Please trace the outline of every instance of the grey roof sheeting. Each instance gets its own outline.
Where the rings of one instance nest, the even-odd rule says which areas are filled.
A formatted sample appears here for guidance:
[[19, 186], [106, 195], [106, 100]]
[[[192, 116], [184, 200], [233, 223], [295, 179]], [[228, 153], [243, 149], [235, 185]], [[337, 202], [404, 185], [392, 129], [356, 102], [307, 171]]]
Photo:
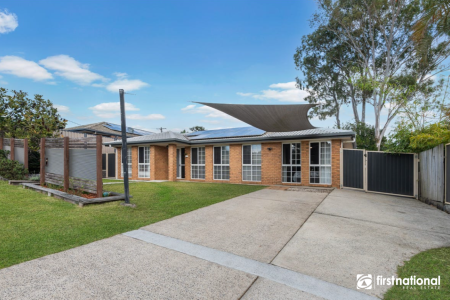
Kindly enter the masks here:
[[257, 128], [269, 132], [288, 132], [312, 129], [316, 128], [310, 124], [307, 114], [309, 109], [317, 105], [315, 104], [304, 104], [282, 105], [261, 105], [239, 104], [226, 104], [216, 103], [194, 102], [197, 103], [202, 104], [218, 110]]
[[[302, 139], [311, 138], [349, 137], [354, 137], [355, 133], [352, 131], [336, 129], [322, 128], [314, 128], [314, 129], [298, 131], [284, 132], [266, 132], [260, 135], [254, 136], [233, 136], [205, 139], [191, 139], [187, 136], [182, 134], [171, 132], [164, 132], [146, 136], [141, 136], [127, 139], [127, 144], [134, 144], [176, 142], [187, 144], [210, 144], [232, 142], [245, 142], [275, 140]], [[122, 141], [115, 141], [106, 143], [104, 145], [115, 145], [120, 146]], [[232, 127], [229, 132], [232, 133], [234, 129]]]

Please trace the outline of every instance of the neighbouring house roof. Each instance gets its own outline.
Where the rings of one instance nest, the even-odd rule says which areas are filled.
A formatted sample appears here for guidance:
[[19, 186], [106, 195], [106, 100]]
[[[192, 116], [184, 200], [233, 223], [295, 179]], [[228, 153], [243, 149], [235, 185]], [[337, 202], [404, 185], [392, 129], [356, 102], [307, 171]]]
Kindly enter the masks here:
[[[332, 138], [341, 137], [354, 138], [355, 134], [353, 131], [327, 128], [317, 128], [306, 130], [286, 132], [269, 132], [253, 127], [242, 127], [236, 128], [202, 131], [186, 134], [182, 134], [168, 131], [145, 136], [141, 136], [127, 139], [127, 144], [141, 144], [164, 143], [178, 143], [195, 145], [196, 144], [210, 144], [232, 142], [254, 142], [259, 141], [282, 140], [305, 139]], [[115, 141], [113, 142], [104, 143], [105, 145], [120, 146], [122, 141]]]
[[277, 105], [266, 105], [244, 104], [230, 104], [216, 103], [194, 102], [197, 103], [202, 104], [218, 110], [227, 114], [248, 124], [267, 132], [288, 132], [314, 129], [315, 127], [310, 124], [308, 116], [308, 110], [318, 104], [299, 104]]
[[[90, 124], [77, 126], [76, 127], [66, 128], [62, 131], [76, 132], [80, 133], [95, 134], [99, 134], [105, 136], [121, 136], [121, 129], [120, 125], [115, 124], [106, 122], [101, 122], [97, 123]], [[151, 135], [154, 133], [147, 131], [130, 127], [127, 127], [127, 137], [134, 137], [141, 136], [145, 135], [146, 136]]]

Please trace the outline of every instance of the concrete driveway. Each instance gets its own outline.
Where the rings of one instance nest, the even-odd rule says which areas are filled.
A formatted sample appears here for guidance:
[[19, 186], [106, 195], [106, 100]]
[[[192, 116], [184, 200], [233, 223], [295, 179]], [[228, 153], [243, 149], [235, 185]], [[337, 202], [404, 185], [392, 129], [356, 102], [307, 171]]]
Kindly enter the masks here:
[[450, 245], [450, 216], [417, 200], [345, 190], [335, 190], [329, 194], [312, 189], [299, 189], [295, 191], [264, 189], [147, 226], [138, 230], [0, 270], [0, 299], [232, 299], [369, 299], [382, 296], [387, 288], [383, 287], [367, 290], [356, 290], [356, 274], [395, 275], [397, 265], [426, 249]]

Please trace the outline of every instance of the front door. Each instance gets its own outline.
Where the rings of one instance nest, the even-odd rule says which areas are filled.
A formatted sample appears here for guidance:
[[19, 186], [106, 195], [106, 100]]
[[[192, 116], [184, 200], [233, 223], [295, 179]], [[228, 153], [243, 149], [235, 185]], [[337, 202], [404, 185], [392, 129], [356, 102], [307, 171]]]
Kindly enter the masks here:
[[177, 151], [177, 178], [182, 179], [186, 178], [185, 177], [185, 148], [178, 148]]

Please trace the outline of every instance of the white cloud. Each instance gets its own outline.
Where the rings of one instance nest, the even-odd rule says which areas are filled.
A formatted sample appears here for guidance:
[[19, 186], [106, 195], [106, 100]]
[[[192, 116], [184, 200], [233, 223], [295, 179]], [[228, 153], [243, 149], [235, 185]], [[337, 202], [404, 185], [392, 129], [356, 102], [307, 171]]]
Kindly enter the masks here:
[[195, 105], [188, 105], [188, 106], [182, 109], [183, 113], [199, 114], [203, 114], [205, 117], [210, 118], [219, 118], [228, 120], [233, 121], [239, 121], [227, 114], [215, 109], [208, 106], [202, 106], [198, 107]]
[[4, 56], [0, 58], [0, 73], [11, 74], [20, 77], [32, 79], [36, 81], [41, 81], [46, 80], [54, 78], [47, 70], [40, 66], [36, 63], [32, 61], [27, 60], [17, 56]]
[[146, 116], [138, 114], [132, 114], [127, 116], [127, 119], [136, 120], [158, 120], [165, 119], [165, 116], [164, 116], [160, 114], [150, 114]]
[[18, 26], [18, 20], [17, 15], [13, 14], [15, 13], [10, 13], [6, 10], [2, 11], [0, 11], [0, 34], [8, 33], [14, 31]]
[[217, 120], [202, 120], [200, 121], [205, 123], [212, 124], [218, 124], [221, 122]]
[[52, 56], [39, 61], [40, 64], [49, 69], [54, 70], [56, 75], [63, 77], [78, 84], [83, 85], [88, 85], [96, 81], [107, 81], [108, 79], [100, 75], [89, 70], [89, 64], [84, 64], [67, 55], [55, 55], [57, 56]]
[[284, 102], [304, 102], [304, 98], [310, 94], [307, 91], [298, 89], [296, 86], [296, 82], [292, 82], [271, 84], [267, 90], [262, 90], [259, 94], [251, 93], [244, 93], [238, 92], [237, 94], [241, 96], [248, 97], [252, 97], [256, 99], [267, 100], [276, 100]]
[[251, 93], [247, 93], [237, 92], [237, 95], [244, 96], [251, 96], [255, 94]]
[[70, 108], [67, 106], [55, 104], [53, 105], [56, 109], [57, 107], [58, 112], [61, 113], [70, 113]]
[[119, 90], [120, 89], [124, 89], [126, 93], [127, 92], [129, 91], [138, 90], [144, 87], [149, 86], [149, 84], [137, 79], [131, 80], [126, 78], [128, 77], [127, 73], [116, 72], [113, 74], [117, 76], [117, 80], [107, 85], [106, 88], [109, 91], [114, 92], [118, 92]]
[[180, 110], [185, 111], [193, 109], [196, 105], [189, 105], [185, 107]]
[[[109, 102], [107, 103], [102, 103], [89, 108], [96, 116], [103, 118], [113, 118], [119, 116], [120, 116], [120, 102]], [[141, 110], [133, 105], [133, 104], [125, 102], [125, 110], [128, 111], [138, 111]]]

